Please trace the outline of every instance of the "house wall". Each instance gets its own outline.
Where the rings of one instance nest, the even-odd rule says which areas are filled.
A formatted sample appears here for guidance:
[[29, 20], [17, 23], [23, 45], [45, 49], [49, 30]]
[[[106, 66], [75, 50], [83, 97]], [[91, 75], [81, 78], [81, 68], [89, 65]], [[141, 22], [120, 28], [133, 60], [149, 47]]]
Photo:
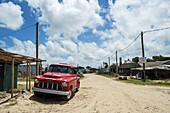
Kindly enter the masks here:
[[4, 90], [5, 76], [5, 71], [4, 73], [5, 69], [5, 63], [0, 63], [0, 90]]
[[[27, 65], [19, 65], [19, 71], [21, 74], [22, 75], [27, 75]], [[36, 65], [31, 65], [31, 75], [36, 75]], [[29, 72], [29, 69], [28, 70]]]
[[[162, 77], [162, 79], [166, 78], [170, 78], [170, 71], [166, 70], [160, 70], [156, 69], [158, 70], [145, 70], [145, 75], [146, 73], [147, 78], [152, 79], [161, 79]], [[141, 73], [144, 71], [140, 70], [132, 70], [133, 75], [135, 75], [139, 72]]]
[[[10, 71], [12, 71], [12, 67], [11, 64], [6, 64], [6, 68], [5, 81], [5, 85], [4, 90], [10, 90], [11, 88], [11, 79], [12, 81], [11, 76], [12, 72]], [[14, 65], [14, 89], [17, 88], [17, 83], [18, 69], [18, 65]]]
[[131, 72], [130, 68], [126, 68], [122, 69], [119, 69], [119, 75], [130, 76]]

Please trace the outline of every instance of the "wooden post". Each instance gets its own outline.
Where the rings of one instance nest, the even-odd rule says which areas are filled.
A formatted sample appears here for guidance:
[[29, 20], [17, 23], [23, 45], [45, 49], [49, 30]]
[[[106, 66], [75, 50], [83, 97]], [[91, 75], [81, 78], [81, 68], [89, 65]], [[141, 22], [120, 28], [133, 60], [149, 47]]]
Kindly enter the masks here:
[[40, 71], [40, 75], [42, 75], [42, 62], [39, 63]]
[[28, 72], [29, 74], [28, 69], [28, 60], [27, 63], [27, 69], [26, 82], [26, 90], [28, 90]]
[[108, 57], [108, 61], [109, 67], [108, 65], [109, 69], [109, 76], [110, 74], [110, 57]]
[[[36, 57], [38, 60], [38, 51], [39, 41], [39, 37], [38, 39], [39, 35], [38, 36], [39, 28], [39, 23], [37, 21], [36, 26]], [[38, 68], [39, 64], [38, 66], [38, 61], [36, 61], [36, 76], [40, 75], [39, 74], [39, 70]]]
[[116, 52], [116, 76], [118, 76], [118, 67], [117, 54], [117, 50]]
[[29, 91], [31, 91], [31, 62], [29, 62]]
[[15, 60], [12, 56], [12, 68], [11, 72], [12, 70], [11, 75], [11, 98], [13, 98], [13, 94], [14, 84], [14, 60]]
[[[142, 50], [142, 56], [145, 60], [144, 48], [143, 37], [143, 32], [141, 32], [141, 38]], [[145, 83], [146, 80], [145, 73], [145, 63], [143, 63], [143, 68], [142, 79]]]

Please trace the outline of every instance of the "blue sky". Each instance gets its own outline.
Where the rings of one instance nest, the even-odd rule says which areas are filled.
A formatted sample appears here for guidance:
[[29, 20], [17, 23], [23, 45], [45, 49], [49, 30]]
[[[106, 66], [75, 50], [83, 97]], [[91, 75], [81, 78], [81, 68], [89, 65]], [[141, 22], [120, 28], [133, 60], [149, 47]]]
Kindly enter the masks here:
[[[0, 17], [0, 47], [8, 51], [14, 52], [35, 57], [35, 49], [36, 27], [34, 26], [20, 32], [15, 32], [33, 24], [40, 22], [39, 31], [39, 40], [40, 58], [48, 60], [44, 65], [52, 63], [56, 63], [65, 62], [74, 65], [78, 64], [84, 66], [90, 65], [91, 67], [99, 67], [103, 61], [107, 61], [108, 57], [113, 55], [110, 62], [115, 63], [115, 52], [122, 49], [132, 42], [141, 31], [151, 30], [154, 29], [168, 27], [170, 26], [170, 1], [166, 0], [128, 0], [118, 0], [114, 1], [110, 0], [61, 0], [44, 0], [40, 1], [30, 0], [0, 0]], [[154, 55], [170, 56], [170, 52], [168, 50], [170, 47], [170, 35], [169, 30], [166, 30], [157, 32], [144, 34], [145, 47], [146, 57], [149, 58]], [[117, 55], [124, 60], [130, 59], [136, 56], [141, 56], [140, 38], [138, 38], [132, 46], [120, 53]], [[5, 34], [12, 33], [13, 31], [15, 33], [8, 35]]]

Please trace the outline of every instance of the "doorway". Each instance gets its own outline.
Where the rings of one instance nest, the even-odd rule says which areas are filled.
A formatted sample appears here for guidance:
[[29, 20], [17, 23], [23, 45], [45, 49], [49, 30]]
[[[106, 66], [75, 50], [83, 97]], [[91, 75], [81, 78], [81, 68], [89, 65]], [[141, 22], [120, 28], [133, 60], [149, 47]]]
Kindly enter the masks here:
[[4, 66], [5, 68], [4, 63], [0, 63], [0, 91], [4, 90], [4, 83], [5, 79], [4, 72]]

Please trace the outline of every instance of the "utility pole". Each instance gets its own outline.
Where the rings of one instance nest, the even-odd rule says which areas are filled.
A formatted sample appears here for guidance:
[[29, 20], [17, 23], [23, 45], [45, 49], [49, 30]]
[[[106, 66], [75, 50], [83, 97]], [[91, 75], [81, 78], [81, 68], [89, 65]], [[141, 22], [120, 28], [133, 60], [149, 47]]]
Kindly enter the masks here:
[[108, 65], [109, 69], [109, 76], [110, 74], [110, 57], [108, 57], [108, 63], [109, 67]]
[[[144, 48], [143, 37], [143, 32], [141, 32], [141, 38], [142, 50], [142, 56], [144, 59], [145, 60]], [[145, 73], [145, 63], [143, 63], [143, 68], [142, 79], [145, 83], [146, 80]]]
[[[39, 37], [38, 33], [39, 31], [39, 23], [37, 21], [36, 26], [36, 59], [38, 59], [38, 52], [39, 40], [38, 41]], [[38, 66], [39, 68], [38, 62], [37, 60], [36, 63], [36, 76], [40, 75], [39, 74], [39, 69]]]
[[77, 75], [79, 70], [78, 68], [79, 64], [77, 64]]
[[117, 54], [117, 50], [116, 52], [116, 77], [118, 74], [118, 67]]

